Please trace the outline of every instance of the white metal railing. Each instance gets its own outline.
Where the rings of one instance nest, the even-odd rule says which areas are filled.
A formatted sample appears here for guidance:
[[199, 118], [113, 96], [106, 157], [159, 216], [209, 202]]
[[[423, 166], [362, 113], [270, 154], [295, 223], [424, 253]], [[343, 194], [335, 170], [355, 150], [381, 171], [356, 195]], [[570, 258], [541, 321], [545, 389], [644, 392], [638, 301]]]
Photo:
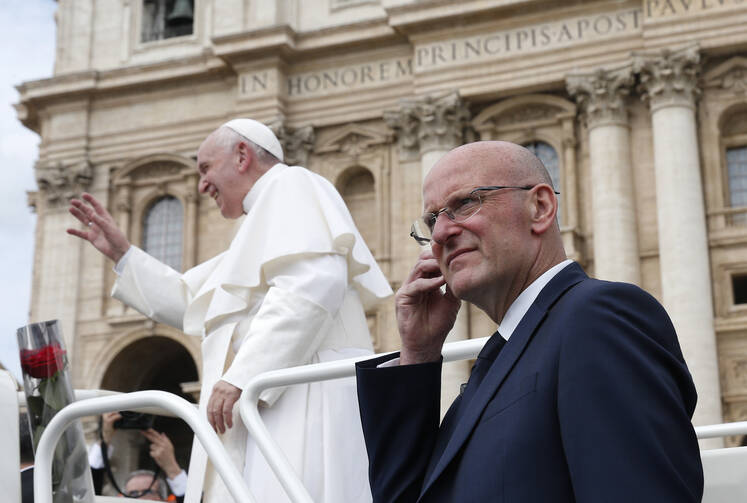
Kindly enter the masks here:
[[[259, 414], [258, 404], [260, 393], [266, 389], [280, 386], [321, 381], [354, 376], [356, 362], [372, 358], [372, 354], [360, 357], [276, 370], [263, 373], [253, 378], [242, 392], [240, 399], [240, 411], [243, 422], [284, 489], [293, 503], [313, 503], [311, 497], [278, 445], [270, 435]], [[448, 343], [443, 346], [442, 353], [445, 361], [450, 361], [475, 358], [489, 337]]]
[[741, 422], [737, 422], [721, 424], [699, 426], [694, 428], [699, 439], [713, 438], [720, 437], [747, 434], [747, 421], [743, 421]]
[[194, 405], [175, 395], [161, 391], [139, 391], [126, 394], [87, 399], [75, 402], [65, 407], [54, 416], [43, 433], [36, 451], [34, 474], [35, 503], [52, 503], [52, 494], [51, 467], [55, 447], [65, 429], [75, 420], [83, 416], [96, 415], [109, 411], [124, 410], [157, 410], [159, 414], [164, 410], [183, 420], [192, 428], [235, 501], [246, 502], [255, 502], [238, 468], [233, 464], [215, 432], [210, 426], [205, 418], [200, 417], [199, 411]]
[[[85, 399], [71, 404], [55, 416], [45, 431], [38, 447], [34, 483], [38, 503], [51, 503], [51, 462], [53, 450], [63, 431], [74, 420], [83, 416], [94, 415], [113, 410], [137, 410], [160, 414], [169, 414], [183, 419], [194, 431], [236, 501], [254, 502], [249, 489], [238, 470], [231, 462], [216, 434], [204, 418], [200, 417], [195, 406], [175, 395], [159, 391], [142, 391], [132, 393]], [[269, 433], [261, 418], [258, 407], [259, 397], [262, 391], [269, 388], [355, 376], [355, 362], [374, 357], [366, 354], [360, 357], [276, 370], [263, 373], [252, 379], [242, 393], [239, 403], [242, 420], [290, 499], [294, 503], [313, 503], [311, 497], [285, 455]], [[442, 351], [445, 362], [475, 358], [489, 337], [485, 337], [445, 344]], [[702, 426], [694, 428], [699, 439], [747, 434], [747, 421], [736, 423]], [[79, 394], [76, 390], [76, 398], [93, 395], [98, 396], [102, 392], [94, 391]]]
[[[740, 447], [705, 449], [700, 451], [704, 478], [704, 490], [702, 503], [730, 503], [747, 501], [747, 447]], [[727, 436], [747, 434], [747, 421], [740, 422], [701, 426], [695, 428], [698, 438], [703, 439]]]

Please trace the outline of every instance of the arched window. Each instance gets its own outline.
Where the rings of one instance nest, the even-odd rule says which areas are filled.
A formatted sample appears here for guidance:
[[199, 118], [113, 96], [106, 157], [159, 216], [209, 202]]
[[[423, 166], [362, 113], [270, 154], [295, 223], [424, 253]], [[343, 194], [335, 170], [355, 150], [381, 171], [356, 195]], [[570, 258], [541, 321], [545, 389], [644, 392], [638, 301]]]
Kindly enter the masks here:
[[377, 214], [374, 176], [368, 169], [359, 166], [349, 170], [343, 175], [340, 192], [360, 232], [370, 249], [375, 253], [377, 230]]
[[558, 154], [552, 146], [542, 141], [535, 141], [524, 144], [524, 146], [540, 159], [548, 171], [552, 181], [554, 189], [562, 194], [558, 196], [559, 206], [557, 216], [559, 224], [561, 221], [561, 214], [560, 207], [563, 195], [560, 189], [560, 179]]
[[143, 222], [143, 238], [142, 243], [144, 251], [178, 271], [181, 271], [183, 249], [182, 245], [183, 237], [183, 214], [182, 205], [178, 199], [172, 196], [165, 196], [155, 201], [145, 214]]

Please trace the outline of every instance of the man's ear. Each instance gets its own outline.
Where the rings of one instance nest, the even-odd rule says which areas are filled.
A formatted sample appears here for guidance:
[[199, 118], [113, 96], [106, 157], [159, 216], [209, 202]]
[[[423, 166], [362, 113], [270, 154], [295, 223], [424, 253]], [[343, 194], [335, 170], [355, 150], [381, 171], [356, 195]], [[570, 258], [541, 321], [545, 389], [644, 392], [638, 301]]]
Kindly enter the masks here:
[[558, 201], [552, 188], [547, 184], [539, 184], [532, 190], [530, 199], [531, 203], [530, 209], [531, 213], [531, 228], [533, 233], [538, 234], [542, 234], [555, 224], [558, 207]]
[[241, 141], [237, 144], [236, 150], [237, 160], [237, 168], [240, 174], [246, 173], [254, 160], [254, 153], [250, 147], [245, 142]]

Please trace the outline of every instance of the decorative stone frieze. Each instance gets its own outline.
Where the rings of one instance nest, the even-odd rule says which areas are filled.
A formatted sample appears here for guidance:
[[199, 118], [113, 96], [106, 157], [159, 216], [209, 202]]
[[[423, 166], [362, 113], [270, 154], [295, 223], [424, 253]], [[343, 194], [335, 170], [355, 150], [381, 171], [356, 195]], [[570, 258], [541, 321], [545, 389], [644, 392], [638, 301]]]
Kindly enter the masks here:
[[40, 194], [45, 198], [48, 205], [55, 207], [66, 205], [70, 199], [78, 195], [88, 188], [93, 178], [93, 168], [88, 160], [76, 163], [67, 164], [60, 162], [47, 165], [37, 164], [36, 169], [36, 179]]
[[747, 92], [747, 58], [741, 57], [734, 57], [719, 65], [709, 71], [703, 76], [704, 86], [708, 88], [713, 88], [732, 92], [742, 98]]
[[698, 45], [692, 45], [676, 50], [664, 49], [655, 53], [635, 53], [633, 60], [634, 71], [640, 75], [640, 83], [638, 89], [644, 100], [649, 100], [652, 112], [659, 108], [670, 106], [687, 106], [694, 108], [695, 101], [701, 92], [698, 86], [698, 75], [700, 67], [700, 54]]
[[627, 125], [628, 119], [626, 100], [634, 83], [634, 77], [631, 64], [624, 67], [610, 70], [599, 69], [592, 73], [584, 74], [571, 74], [566, 79], [566, 86], [568, 91], [576, 100], [579, 105], [589, 128], [610, 124], [616, 124]]
[[315, 154], [322, 154], [334, 152], [342, 153], [357, 161], [359, 157], [373, 148], [379, 145], [392, 143], [392, 135], [383, 133], [375, 129], [353, 123], [344, 126], [336, 133], [330, 137], [316, 145], [315, 150]]
[[388, 126], [394, 130], [397, 135], [400, 147], [405, 153], [417, 151], [421, 154], [433, 151], [447, 151], [462, 143], [464, 138], [464, 131], [470, 118], [469, 108], [456, 91], [440, 95], [401, 100], [399, 109], [385, 111], [383, 117]]
[[550, 106], [543, 104], [528, 104], [524, 106], [517, 108], [495, 117], [492, 120], [494, 127], [498, 129], [510, 127], [519, 124], [535, 123], [554, 118], [561, 111], [556, 107]]
[[309, 154], [313, 151], [315, 139], [316, 138], [313, 126], [309, 125], [299, 128], [288, 128], [283, 125], [282, 121], [277, 121], [270, 126], [280, 142], [283, 149], [284, 157], [284, 163], [290, 165], [307, 166]]

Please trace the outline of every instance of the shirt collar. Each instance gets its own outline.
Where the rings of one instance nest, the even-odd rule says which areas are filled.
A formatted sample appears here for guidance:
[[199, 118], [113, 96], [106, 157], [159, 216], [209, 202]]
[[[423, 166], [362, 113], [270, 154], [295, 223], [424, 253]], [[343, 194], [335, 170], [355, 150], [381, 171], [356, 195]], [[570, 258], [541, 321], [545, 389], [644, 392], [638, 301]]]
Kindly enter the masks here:
[[277, 163], [260, 177], [254, 184], [243, 200], [242, 204], [244, 213], [249, 213], [250, 209], [265, 187], [283, 171], [289, 166], [281, 163]]
[[504, 339], [508, 340], [541, 291], [551, 279], [557, 275], [560, 271], [573, 262], [572, 260], [566, 259], [546, 271], [529, 285], [515, 300], [508, 309], [499, 326], [499, 332]]

